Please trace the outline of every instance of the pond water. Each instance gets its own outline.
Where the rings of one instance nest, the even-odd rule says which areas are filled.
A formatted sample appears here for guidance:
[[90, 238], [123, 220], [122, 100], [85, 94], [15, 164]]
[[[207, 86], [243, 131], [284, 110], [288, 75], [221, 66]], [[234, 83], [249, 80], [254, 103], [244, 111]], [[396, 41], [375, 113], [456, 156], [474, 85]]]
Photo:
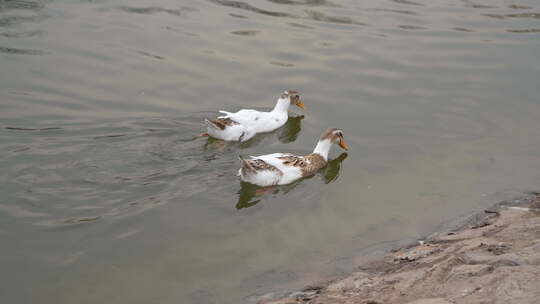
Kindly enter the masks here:
[[[17, 0], [0, 2], [0, 269], [0, 292], [5, 303], [252, 303], [258, 295], [301, 286], [354, 270], [362, 254], [376, 254], [396, 242], [420, 239], [453, 219], [524, 191], [538, 189], [540, 182], [540, 5], [538, 1], [392, 0], [377, 1], [273, 0], [240, 1], [224, 0], [89, 1]], [[313, 177], [263, 194], [237, 179], [238, 156], [279, 152], [310, 153], [322, 131], [329, 127], [343, 128], [350, 150], [345, 155], [337, 146], [332, 149], [330, 165]], [[204, 130], [202, 119], [215, 117], [218, 109], [271, 108], [281, 92], [288, 89], [299, 90], [307, 109], [291, 109], [293, 118], [283, 128], [242, 144], [221, 142], [197, 136]]]

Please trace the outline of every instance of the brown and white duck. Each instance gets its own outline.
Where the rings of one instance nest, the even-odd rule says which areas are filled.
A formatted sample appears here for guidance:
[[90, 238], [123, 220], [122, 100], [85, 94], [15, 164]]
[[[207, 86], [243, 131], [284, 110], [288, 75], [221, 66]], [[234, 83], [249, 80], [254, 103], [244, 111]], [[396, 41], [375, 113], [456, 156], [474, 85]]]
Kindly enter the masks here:
[[299, 156], [288, 153], [276, 153], [252, 157], [246, 159], [240, 156], [241, 164], [238, 174], [243, 181], [264, 187], [268, 186], [288, 184], [303, 177], [313, 175], [327, 164], [329, 152], [333, 144], [337, 144], [343, 149], [348, 150], [349, 148], [345, 142], [343, 136], [343, 131], [339, 129], [331, 128], [323, 133], [312, 153], [304, 156]]

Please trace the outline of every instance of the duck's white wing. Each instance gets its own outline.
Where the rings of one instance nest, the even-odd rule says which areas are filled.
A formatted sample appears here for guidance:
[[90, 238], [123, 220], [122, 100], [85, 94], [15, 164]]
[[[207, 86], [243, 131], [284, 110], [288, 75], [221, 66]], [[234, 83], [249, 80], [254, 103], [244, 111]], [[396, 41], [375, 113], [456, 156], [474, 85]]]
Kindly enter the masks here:
[[271, 162], [282, 161], [278, 158], [294, 155], [290, 153], [273, 153], [271, 154], [262, 155], [256, 156], [250, 156], [250, 158], [255, 159], [260, 159], [266, 162], [271, 161]]
[[219, 118], [229, 118], [243, 125], [252, 126], [263, 123], [267, 123], [263, 120], [267, 120], [267, 112], [261, 112], [256, 110], [248, 109], [244, 109], [234, 113], [220, 110], [219, 112], [225, 115]]

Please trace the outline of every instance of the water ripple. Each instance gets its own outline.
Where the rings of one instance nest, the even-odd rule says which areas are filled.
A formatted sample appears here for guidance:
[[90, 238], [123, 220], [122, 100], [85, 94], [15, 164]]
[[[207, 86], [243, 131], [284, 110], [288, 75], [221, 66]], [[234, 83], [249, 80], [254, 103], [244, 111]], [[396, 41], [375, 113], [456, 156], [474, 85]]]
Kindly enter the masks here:
[[515, 33], [540, 33], [540, 28], [533, 28], [531, 29], [511, 29], [507, 30], [508, 32]]
[[530, 12], [524, 12], [526, 13], [510, 14], [485, 14], [485, 16], [486, 16], [498, 19], [502, 19], [521, 18], [527, 18], [540, 19], [540, 13]]
[[420, 26], [407, 25], [398, 25], [397, 27], [402, 29], [409, 30], [425, 30], [429, 28]]
[[0, 13], [2, 10], [13, 9], [23, 9], [36, 10], [41, 9], [45, 6], [44, 5], [43, 1], [38, 1], [18, 0], [12, 0], [8, 1], [4, 1], [0, 2]]
[[10, 27], [18, 25], [22, 23], [31, 22], [39, 22], [44, 20], [48, 17], [43, 15], [27, 16], [8, 15], [0, 17], [0, 27]]
[[453, 27], [452, 29], [456, 31], [465, 32], [474, 32], [474, 30], [466, 28], [460, 27]]
[[267, 1], [278, 4], [292, 5], [313, 6], [323, 6], [338, 7], [339, 5], [333, 3], [326, 0], [305, 0], [301, 1], [287, 0], [267, 0]]
[[272, 62], [268, 62], [272, 65], [283, 67], [294, 67], [295, 65], [290, 63], [275, 61], [270, 61]]
[[359, 22], [349, 17], [337, 16], [331, 16], [324, 14], [324, 13], [312, 10], [306, 10], [307, 16], [308, 14], [308, 19], [312, 19], [312, 20], [330, 23], [345, 24], [352, 24], [365, 26], [369, 24]]
[[258, 30], [238, 30], [236, 31], [232, 31], [231, 33], [236, 35], [245, 36], [254, 36], [260, 33], [260, 31]]
[[305, 25], [297, 23], [291, 22], [289, 23], [287, 23], [291, 26], [304, 29], [314, 29], [316, 28]]
[[8, 47], [0, 46], [0, 53], [10, 54], [23, 55], [41, 55], [45, 54], [45, 52], [40, 50], [28, 49], [24, 49]]
[[412, 11], [407, 10], [389, 9], [373, 9], [373, 11], [382, 12], [389, 12], [401, 14], [408, 15], [417, 15], [417, 13]]
[[243, 19], [248, 19], [248, 17], [243, 15], [231, 13], [229, 15], [236, 18]]
[[56, 130], [62, 130], [62, 128], [58, 127], [52, 127], [38, 128], [34, 128], [16, 127], [11, 127], [7, 126], [6, 129], [11, 130], [28, 131], [39, 131]]
[[257, 13], [270, 16], [277, 17], [285, 17], [296, 18], [297, 16], [288, 13], [272, 11], [261, 9], [247, 3], [239, 1], [221, 0], [208, 0], [208, 1], [224, 6], [236, 8], [246, 10]]
[[509, 5], [508, 8], [519, 10], [532, 9], [533, 7], [521, 5], [513, 4], [511, 5]]
[[[271, 11], [259, 8], [247, 3], [239, 1], [219, 0], [207, 0], [216, 4], [246, 10], [265, 15], [276, 17], [282, 17], [298, 19], [305, 19], [329, 23], [342, 24], [367, 25], [366, 23], [360, 22], [350, 17], [329, 15], [320, 11], [310, 10], [305, 10], [306, 17], [302, 17], [297, 15], [283, 12]], [[292, 3], [285, 3], [280, 0], [280, 4], [290, 4], [310, 6], [322, 6], [323, 2], [327, 6], [333, 6], [325, 1], [307, 1], [303, 2], [289, 1]], [[290, 24], [297, 27], [305, 27], [305, 26], [295, 23]]]
[[401, 4], [410, 5], [419, 6], [423, 6], [423, 4], [411, 1], [405, 0], [391, 0], [394, 2]]
[[495, 6], [488, 5], [475, 3], [473, 1], [467, 0], [461, 0], [464, 4], [465, 2], [465, 7], [468, 7], [478, 9], [489, 9], [498, 8]]
[[0, 37], [1, 36], [8, 38], [27, 38], [36, 36], [40, 36], [44, 34], [44, 31], [38, 30], [32, 30], [34, 31], [22, 32], [16, 32], [12, 31], [8, 32], [4, 32], [0, 33]]
[[159, 7], [138, 7], [123, 6], [119, 7], [119, 9], [125, 12], [139, 14], [149, 14], [162, 13], [166, 13], [175, 16], [180, 16], [181, 14], [181, 10], [177, 9], [167, 9]]
[[160, 60], [164, 60], [165, 58], [165, 57], [157, 55], [152, 54], [148, 52], [142, 51], [141, 52], [140, 50], [136, 52], [142, 55], [150, 57], [156, 59]]

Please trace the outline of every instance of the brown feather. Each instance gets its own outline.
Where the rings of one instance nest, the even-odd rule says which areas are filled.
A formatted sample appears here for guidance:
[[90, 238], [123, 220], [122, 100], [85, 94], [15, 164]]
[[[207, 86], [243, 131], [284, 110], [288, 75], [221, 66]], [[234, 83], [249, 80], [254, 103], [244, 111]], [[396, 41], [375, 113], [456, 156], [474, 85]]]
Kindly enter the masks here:
[[279, 157], [278, 158], [283, 160], [283, 164], [291, 166], [300, 168], [303, 177], [315, 174], [318, 170], [324, 167], [327, 163], [321, 155], [312, 153], [306, 156], [299, 156], [290, 154], [285, 156]]
[[303, 168], [302, 169], [302, 174], [303, 176], [307, 176], [315, 174], [318, 170], [326, 166], [327, 162], [323, 157], [319, 154], [312, 153], [304, 157], [305, 161], [309, 161], [309, 164]]
[[247, 160], [241, 156], [240, 157], [243, 165], [243, 169], [247, 170], [249, 172], [254, 173], [257, 171], [261, 171], [265, 170], [277, 172], [279, 175], [283, 175], [283, 172], [274, 166], [267, 163], [260, 159], [251, 159]]
[[335, 131], [338, 131], [343, 132], [339, 129], [335, 128], [329, 128], [321, 135], [320, 140], [328, 139], [333, 140], [339, 136], [339, 135], [334, 134]]
[[229, 118], [216, 118], [218, 119], [210, 120], [216, 127], [217, 127], [222, 130], [223, 130], [228, 126], [230, 126], [238, 124], [238, 123]]

